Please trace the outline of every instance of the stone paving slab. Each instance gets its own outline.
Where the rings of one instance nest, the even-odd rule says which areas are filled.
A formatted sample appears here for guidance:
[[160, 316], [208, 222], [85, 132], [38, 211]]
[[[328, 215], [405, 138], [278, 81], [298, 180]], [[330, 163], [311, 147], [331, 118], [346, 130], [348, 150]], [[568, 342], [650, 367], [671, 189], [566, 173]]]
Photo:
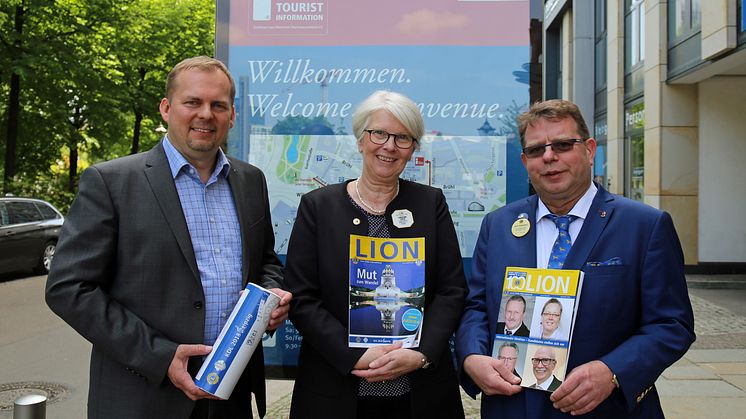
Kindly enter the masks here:
[[722, 375], [721, 377], [722, 379], [739, 388], [744, 391], [746, 391], [746, 375]]
[[690, 349], [684, 356], [686, 359], [695, 363], [708, 363], [731, 362], [746, 362], [746, 349], [729, 349], [717, 350], [719, 349], [704, 350]]
[[724, 398], [686, 397], [688, 398], [671, 398], [662, 400], [662, 406], [667, 419], [687, 419], [734, 418], [743, 417], [746, 410], [746, 399], [740, 398], [734, 398], [730, 399]]
[[727, 382], [720, 380], [669, 380], [663, 377], [656, 380], [656, 387], [661, 397], [681, 398], [700, 397], [725, 398], [744, 398], [746, 402], [746, 393], [739, 388], [734, 386]]
[[671, 366], [674, 367], [678, 367], [689, 366], [696, 365], [693, 363], [685, 357], [682, 357]]
[[746, 375], [746, 363], [706, 363], [702, 364], [699, 364], [703, 367], [712, 369], [716, 374], [721, 375]]
[[662, 376], [669, 380], [718, 380], [721, 378], [710, 369], [706, 369], [698, 366], [671, 366], [663, 372]]

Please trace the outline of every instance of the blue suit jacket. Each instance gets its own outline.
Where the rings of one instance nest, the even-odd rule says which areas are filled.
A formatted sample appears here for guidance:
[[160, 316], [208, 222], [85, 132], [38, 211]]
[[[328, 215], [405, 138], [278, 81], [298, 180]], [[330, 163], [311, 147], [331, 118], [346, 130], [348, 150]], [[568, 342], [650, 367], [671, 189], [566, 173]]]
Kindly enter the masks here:
[[[585, 273], [567, 371], [593, 360], [601, 360], [615, 373], [621, 387], [587, 416], [608, 418], [623, 417], [663, 417], [654, 383], [661, 373], [684, 354], [695, 339], [693, 317], [683, 270], [683, 254], [670, 215], [654, 208], [611, 194], [599, 187], [582, 228], [565, 261], [565, 269], [582, 269]], [[506, 266], [536, 267], [536, 212], [538, 197], [534, 195], [490, 213], [483, 221], [475, 250], [466, 306], [456, 337], [456, 350], [459, 368], [469, 354], [491, 355]], [[482, 417], [536, 418], [569, 417], [551, 406], [548, 392], [525, 389], [515, 396], [486, 396], [482, 398]], [[529, 233], [521, 238], [511, 235], [511, 226], [521, 213], [527, 214], [532, 226]], [[474, 397], [480, 390], [461, 369], [462, 387]], [[621, 264], [603, 264], [615, 258], [621, 259]]]

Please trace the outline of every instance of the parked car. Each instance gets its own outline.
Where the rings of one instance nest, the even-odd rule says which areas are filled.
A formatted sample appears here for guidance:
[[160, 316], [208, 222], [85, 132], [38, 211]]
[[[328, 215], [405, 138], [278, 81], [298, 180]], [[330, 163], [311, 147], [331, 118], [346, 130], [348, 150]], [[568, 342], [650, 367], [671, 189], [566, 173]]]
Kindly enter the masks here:
[[0, 273], [12, 272], [33, 269], [36, 273], [43, 274], [48, 273], [54, 254], [64, 217], [54, 206], [44, 200], [7, 196], [0, 198]]

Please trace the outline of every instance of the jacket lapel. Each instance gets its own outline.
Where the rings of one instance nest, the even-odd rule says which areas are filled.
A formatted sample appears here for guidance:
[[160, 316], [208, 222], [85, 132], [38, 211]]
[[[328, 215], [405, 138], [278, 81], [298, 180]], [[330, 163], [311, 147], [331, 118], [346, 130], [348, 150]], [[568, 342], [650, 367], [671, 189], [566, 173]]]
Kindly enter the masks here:
[[[515, 266], [532, 268], [530, 267], [536, 267], [536, 210], [538, 203], [538, 199], [537, 195], [532, 195], [525, 199], [524, 203], [515, 210], [513, 221], [509, 227], [510, 231], [508, 232], [512, 237], [514, 245], [509, 247], [517, 252], [512, 258], [508, 259], [517, 261]], [[523, 216], [527, 216], [530, 223], [530, 228], [527, 234], [522, 237], [515, 237], [512, 232], [512, 223]], [[503, 252], [505, 249], [497, 250]]]
[[149, 151], [144, 172], [155, 197], [170, 228], [195, 278], [199, 281], [200, 277], [191, 239], [181, 205], [180, 199], [176, 189], [162, 143], [159, 144]]
[[579, 234], [572, 246], [568, 254], [564, 267], [566, 269], [581, 269], [587, 261], [591, 251], [594, 247], [612, 215], [614, 208], [612, 204], [614, 197], [603, 188], [599, 187]]
[[243, 282], [242, 286], [245, 286], [248, 281], [249, 267], [250, 262], [249, 257], [249, 243], [250, 237], [248, 234], [248, 219], [260, 219], [252, 217], [247, 219], [253, 210], [251, 202], [259, 202], [259, 200], [250, 200], [247, 194], [249, 187], [241, 173], [235, 168], [236, 164], [229, 159], [231, 165], [230, 174], [228, 178], [235, 206], [241, 232], [242, 254], [242, 278]]

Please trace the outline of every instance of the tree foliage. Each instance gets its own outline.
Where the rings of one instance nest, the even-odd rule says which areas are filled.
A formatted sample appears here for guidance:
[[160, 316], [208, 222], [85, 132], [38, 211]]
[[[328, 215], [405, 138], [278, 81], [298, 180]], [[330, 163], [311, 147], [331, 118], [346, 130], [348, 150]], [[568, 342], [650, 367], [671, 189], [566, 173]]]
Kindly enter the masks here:
[[65, 208], [74, 189], [78, 174], [89, 162], [108, 159], [149, 148], [158, 141], [159, 134], [154, 131], [160, 122], [158, 103], [163, 95], [166, 74], [173, 65], [186, 57], [213, 54], [215, 2], [209, 0], [4, 0], [0, 5], [0, 144], [3, 191], [46, 198]]

